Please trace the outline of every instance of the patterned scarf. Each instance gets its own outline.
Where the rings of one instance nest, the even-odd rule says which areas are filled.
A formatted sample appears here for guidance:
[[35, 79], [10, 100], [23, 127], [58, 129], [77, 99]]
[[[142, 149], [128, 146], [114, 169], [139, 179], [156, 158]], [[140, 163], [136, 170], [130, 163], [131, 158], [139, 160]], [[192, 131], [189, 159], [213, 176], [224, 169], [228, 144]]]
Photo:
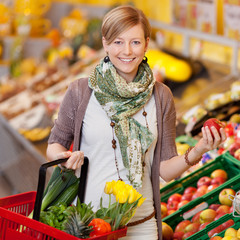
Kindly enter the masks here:
[[151, 97], [155, 81], [151, 70], [148, 64], [144, 63], [140, 64], [137, 76], [135, 78], [132, 82], [128, 83], [119, 75], [111, 62], [105, 63], [102, 59], [90, 75], [89, 80], [89, 87], [94, 90], [94, 93], [98, 101], [107, 114], [110, 119], [115, 122], [115, 134], [119, 141], [122, 158], [124, 166], [128, 169], [129, 173], [128, 178], [131, 184], [136, 188], [142, 186], [144, 154], [149, 147], [154, 139], [152, 134], [147, 127], [142, 125], [132, 117], [135, 113], [139, 111]]

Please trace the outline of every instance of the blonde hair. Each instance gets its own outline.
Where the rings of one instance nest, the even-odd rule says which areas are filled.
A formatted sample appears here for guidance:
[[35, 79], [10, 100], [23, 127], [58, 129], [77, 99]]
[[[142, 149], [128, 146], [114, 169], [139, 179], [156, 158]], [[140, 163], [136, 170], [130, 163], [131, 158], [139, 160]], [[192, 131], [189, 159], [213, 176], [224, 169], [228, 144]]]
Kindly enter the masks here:
[[124, 5], [115, 8], [108, 12], [103, 19], [102, 28], [102, 35], [105, 39], [107, 43], [108, 44], [112, 43], [123, 31], [127, 30], [132, 27], [139, 24], [142, 26], [144, 32], [144, 36], [146, 40], [151, 34], [151, 27], [149, 22], [147, 18], [143, 12], [141, 10], [129, 5]]

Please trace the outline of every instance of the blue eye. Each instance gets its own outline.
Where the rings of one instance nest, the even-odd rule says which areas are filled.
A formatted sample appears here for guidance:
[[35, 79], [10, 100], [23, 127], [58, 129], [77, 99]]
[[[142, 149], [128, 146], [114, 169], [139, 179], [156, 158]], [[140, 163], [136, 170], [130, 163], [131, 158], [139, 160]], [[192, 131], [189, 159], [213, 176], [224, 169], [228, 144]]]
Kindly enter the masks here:
[[140, 44], [142, 42], [138, 41], [133, 41], [133, 44], [136, 45]]
[[123, 42], [119, 41], [115, 41], [114, 43], [119, 45], [120, 44]]

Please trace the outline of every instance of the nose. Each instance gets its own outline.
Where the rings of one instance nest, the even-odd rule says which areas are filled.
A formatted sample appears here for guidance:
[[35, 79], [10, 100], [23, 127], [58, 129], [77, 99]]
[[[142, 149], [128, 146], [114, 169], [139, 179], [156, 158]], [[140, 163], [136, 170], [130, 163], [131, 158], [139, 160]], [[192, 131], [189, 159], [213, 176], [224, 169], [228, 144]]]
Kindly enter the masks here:
[[126, 55], [130, 55], [132, 53], [132, 49], [130, 43], [126, 43], [124, 47], [124, 52]]

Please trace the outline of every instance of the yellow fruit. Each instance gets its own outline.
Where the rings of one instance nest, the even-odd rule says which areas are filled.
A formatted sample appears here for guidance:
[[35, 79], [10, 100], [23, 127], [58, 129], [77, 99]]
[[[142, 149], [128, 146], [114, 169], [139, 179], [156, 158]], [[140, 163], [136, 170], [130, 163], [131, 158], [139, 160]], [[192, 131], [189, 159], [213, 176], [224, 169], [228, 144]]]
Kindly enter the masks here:
[[226, 236], [221, 239], [223, 240], [239, 240], [237, 239], [239, 238], [230, 236]]
[[240, 123], [240, 114], [234, 114], [231, 116], [229, 121], [233, 123]]
[[192, 73], [192, 70], [190, 66], [186, 61], [178, 59], [173, 56], [156, 49], [149, 49], [146, 53], [148, 60], [149, 65], [152, 69], [155, 68], [159, 69], [166, 77], [174, 81], [179, 82], [183, 82], [189, 79]]
[[225, 232], [224, 236], [225, 236], [237, 237], [237, 230], [236, 229], [229, 227], [231, 228], [228, 228]]
[[34, 74], [35, 71], [37, 66], [36, 67], [36, 63], [35, 59], [31, 58], [28, 58], [24, 59], [21, 63], [20, 67], [21, 69], [21, 73], [24, 74]]
[[167, 223], [163, 222], [162, 223], [162, 239], [165, 240], [172, 240], [173, 234], [173, 230]]
[[237, 237], [240, 238], [240, 227], [237, 231]]
[[74, 9], [70, 12], [69, 17], [77, 19], [82, 19], [83, 17], [81, 11], [78, 9]]
[[3, 24], [8, 22], [9, 21], [11, 16], [10, 11], [10, 9], [2, 3], [0, 3], [0, 21], [1, 25], [3, 22]]
[[187, 150], [190, 146], [189, 145], [184, 143], [185, 144], [181, 143], [176, 143], [177, 151], [179, 155], [183, 155]]

